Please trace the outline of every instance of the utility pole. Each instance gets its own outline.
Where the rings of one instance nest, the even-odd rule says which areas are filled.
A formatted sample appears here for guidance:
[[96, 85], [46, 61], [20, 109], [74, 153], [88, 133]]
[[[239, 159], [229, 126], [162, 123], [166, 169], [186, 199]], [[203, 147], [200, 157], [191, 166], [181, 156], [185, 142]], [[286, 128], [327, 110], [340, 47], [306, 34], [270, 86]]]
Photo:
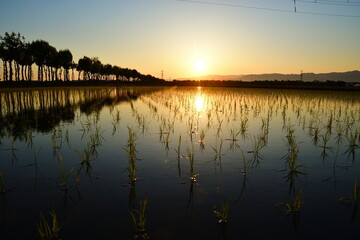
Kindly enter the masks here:
[[162, 69], [161, 74], [161, 79], [164, 79], [164, 73]]
[[303, 71], [301, 69], [300, 77], [300, 81], [303, 81]]

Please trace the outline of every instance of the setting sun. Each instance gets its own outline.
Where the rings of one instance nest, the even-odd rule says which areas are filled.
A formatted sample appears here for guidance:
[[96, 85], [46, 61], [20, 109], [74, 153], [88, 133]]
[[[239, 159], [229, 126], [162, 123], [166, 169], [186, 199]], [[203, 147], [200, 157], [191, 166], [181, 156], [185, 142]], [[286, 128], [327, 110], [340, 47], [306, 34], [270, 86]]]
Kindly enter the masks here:
[[198, 59], [194, 64], [194, 69], [197, 74], [201, 74], [205, 72], [206, 68], [206, 65], [204, 61], [200, 59]]

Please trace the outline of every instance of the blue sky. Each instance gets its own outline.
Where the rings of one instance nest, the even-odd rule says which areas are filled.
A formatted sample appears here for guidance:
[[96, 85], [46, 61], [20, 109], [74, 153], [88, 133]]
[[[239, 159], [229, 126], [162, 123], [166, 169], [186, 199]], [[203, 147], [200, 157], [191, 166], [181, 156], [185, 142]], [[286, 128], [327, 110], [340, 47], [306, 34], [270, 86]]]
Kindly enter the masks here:
[[[360, 1], [333, 0], [316, 4], [306, 0], [296, 2], [298, 13], [294, 13], [294, 2], [290, 0], [210, 0], [203, 3], [172, 0], [133, 0], [125, 1], [105, 0], [101, 1], [89, 0], [65, 0], [61, 1], [49, 0], [0, 0], [0, 36], [7, 32], [20, 32], [29, 41], [40, 39], [46, 40], [59, 50], [67, 48], [72, 51], [75, 61], [84, 56], [97, 57], [104, 63], [133, 68], [159, 77], [163, 69], [166, 78], [189, 77], [202, 74], [242, 74], [278, 72], [283, 73], [315, 72], [360, 70]], [[207, 66], [204, 72], [197, 72], [193, 65], [200, 60]], [[304, 14], [299, 12], [354, 16], [359, 17], [329, 16], [313, 14]], [[266, 8], [285, 11], [262, 10]]]

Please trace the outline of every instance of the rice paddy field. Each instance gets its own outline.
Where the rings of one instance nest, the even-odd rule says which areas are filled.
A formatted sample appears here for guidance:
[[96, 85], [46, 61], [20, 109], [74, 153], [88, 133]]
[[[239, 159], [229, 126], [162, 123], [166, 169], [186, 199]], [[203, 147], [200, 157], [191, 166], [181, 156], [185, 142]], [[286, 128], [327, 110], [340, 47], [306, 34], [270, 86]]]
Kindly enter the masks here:
[[76, 88], [62, 88], [4, 89], [0, 90], [1, 109], [0, 116], [0, 239], [223, 239], [360, 239], [359, 201], [360, 95], [356, 92], [189, 87], [80, 87]]

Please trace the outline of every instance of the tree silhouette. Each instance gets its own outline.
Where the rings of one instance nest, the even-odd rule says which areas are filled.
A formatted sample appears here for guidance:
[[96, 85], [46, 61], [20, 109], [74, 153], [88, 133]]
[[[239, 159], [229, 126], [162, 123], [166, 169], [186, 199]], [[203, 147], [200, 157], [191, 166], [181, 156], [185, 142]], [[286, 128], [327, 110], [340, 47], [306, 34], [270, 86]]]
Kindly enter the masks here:
[[64, 72], [64, 81], [69, 81], [69, 70], [72, 66], [73, 62], [73, 57], [71, 51], [67, 49], [63, 50], [60, 50], [59, 52], [60, 64], [62, 68], [63, 66]]
[[18, 33], [13, 32], [10, 34], [6, 32], [4, 36], [5, 37], [0, 37], [1, 42], [0, 45], [0, 56], [3, 61], [4, 65], [4, 80], [7, 81], [13, 81], [13, 74], [14, 76], [13, 65], [15, 68], [15, 80], [19, 80], [20, 67], [18, 62], [20, 58], [20, 53], [25, 43], [25, 38]]
[[35, 64], [38, 66], [38, 81], [43, 81], [44, 71], [44, 66], [46, 62], [47, 57], [50, 46], [48, 42], [41, 40], [37, 40], [31, 43], [31, 48], [34, 59]]
[[[73, 62], [73, 55], [69, 49], [65, 49], [58, 51], [55, 47], [50, 45], [47, 41], [41, 40], [36, 40], [30, 43], [26, 42], [24, 37], [19, 33], [12, 32], [11, 34], [6, 32], [3, 37], [0, 35], [0, 58], [3, 62], [3, 81], [32, 81], [32, 66], [35, 62], [38, 68], [38, 72], [37, 81], [67, 81], [74, 80], [75, 76], [74, 70], [78, 70], [78, 80], [83, 80], [108, 81], [115, 80], [119, 82], [128, 82], [152, 84], [160, 84], [165, 81], [149, 75], [144, 75], [140, 73], [135, 69], [123, 68], [109, 64], [104, 64], [96, 57], [90, 58], [86, 56], [78, 60], [78, 63]], [[72, 74], [71, 79], [69, 73], [71, 68]]]

